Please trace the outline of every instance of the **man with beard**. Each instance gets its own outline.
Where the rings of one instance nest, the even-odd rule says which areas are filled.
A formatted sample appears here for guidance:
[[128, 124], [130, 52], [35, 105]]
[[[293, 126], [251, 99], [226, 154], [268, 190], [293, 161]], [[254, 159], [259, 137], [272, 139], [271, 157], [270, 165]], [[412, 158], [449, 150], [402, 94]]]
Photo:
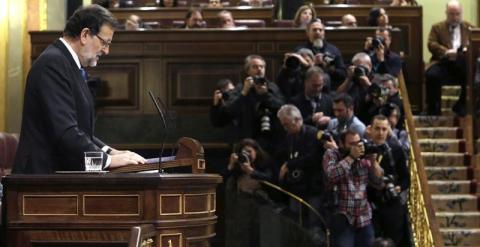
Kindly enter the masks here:
[[315, 56], [314, 61], [316, 65], [320, 67], [326, 72], [330, 75], [331, 83], [330, 85], [326, 85], [332, 90], [336, 90], [339, 85], [345, 78], [345, 66], [343, 60], [342, 55], [340, 51], [337, 47], [330, 43], [326, 41], [325, 35], [325, 31], [324, 26], [320, 19], [315, 19], [307, 25], [306, 32], [309, 42], [296, 48], [296, 50], [303, 48], [311, 49]]
[[271, 153], [275, 153], [276, 146], [279, 144], [279, 140], [283, 139], [283, 133], [277, 118], [276, 117], [277, 110], [284, 104], [284, 99], [277, 85], [265, 78], [265, 60], [260, 55], [250, 55], [246, 57], [244, 66], [247, 76], [242, 83], [238, 85], [226, 104], [227, 110], [237, 122], [237, 130], [238, 138], [253, 138], [267, 151]]
[[204, 28], [205, 27], [205, 23], [203, 18], [203, 14], [201, 10], [202, 9], [198, 9], [194, 8], [195, 9], [190, 9], [187, 13], [185, 19], [185, 24], [183, 28], [188, 29]]
[[352, 99], [349, 95], [345, 94], [340, 94], [334, 98], [333, 103], [333, 111], [335, 118], [330, 121], [326, 129], [333, 134], [338, 137], [343, 132], [347, 130], [351, 130], [357, 133], [363, 138], [366, 127], [354, 114], [354, 104]]
[[437, 115], [441, 115], [441, 87], [445, 84], [460, 84], [463, 88], [458, 102], [454, 105], [453, 110], [459, 115], [464, 115], [466, 110], [465, 107], [466, 93], [465, 89], [466, 79], [466, 68], [465, 57], [466, 47], [469, 42], [469, 29], [473, 25], [462, 20], [462, 6], [457, 0], [447, 2], [446, 9], [447, 20], [434, 24], [431, 29], [428, 40], [428, 50], [432, 53], [431, 66], [426, 70], [425, 77], [426, 77], [428, 114]]

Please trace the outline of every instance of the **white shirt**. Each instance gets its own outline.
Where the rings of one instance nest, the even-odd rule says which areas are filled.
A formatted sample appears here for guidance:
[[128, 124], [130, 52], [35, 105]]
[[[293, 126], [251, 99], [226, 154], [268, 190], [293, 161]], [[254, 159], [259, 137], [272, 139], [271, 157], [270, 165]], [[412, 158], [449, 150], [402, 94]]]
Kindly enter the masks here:
[[[79, 69], [81, 69], [81, 63], [80, 63], [78, 55], [76, 53], [67, 41], [61, 37], [60, 40], [66, 47], [67, 49], [70, 53], [73, 58]], [[107, 155], [107, 161], [106, 161], [104, 169], [109, 167], [110, 163], [111, 163], [111, 159], [110, 155]], [[108, 145], [105, 146], [101, 148], [103, 152], [107, 152], [110, 148]]]
[[456, 50], [461, 46], [461, 31], [460, 24], [454, 26], [450, 26], [450, 32], [451, 36], [452, 48]]

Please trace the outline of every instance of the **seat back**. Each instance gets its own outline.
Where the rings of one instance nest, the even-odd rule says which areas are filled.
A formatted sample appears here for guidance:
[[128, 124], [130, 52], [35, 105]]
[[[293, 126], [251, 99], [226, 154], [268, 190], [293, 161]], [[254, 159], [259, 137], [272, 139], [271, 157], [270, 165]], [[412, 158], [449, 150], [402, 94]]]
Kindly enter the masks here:
[[18, 134], [15, 134], [0, 132], [0, 178], [11, 173], [12, 167], [14, 161], [17, 148], [18, 144]]
[[293, 27], [293, 20], [274, 20], [273, 22], [273, 26], [276, 27], [280, 27], [289, 28]]
[[242, 19], [238, 20], [235, 20], [235, 24], [237, 27], [244, 26], [252, 28], [254, 27], [258, 28], [265, 27], [266, 25], [265, 21], [260, 19]]
[[155, 227], [151, 224], [144, 224], [146, 225], [135, 226], [131, 228], [131, 232], [129, 242], [129, 247], [152, 247], [157, 246], [156, 239], [156, 232]]

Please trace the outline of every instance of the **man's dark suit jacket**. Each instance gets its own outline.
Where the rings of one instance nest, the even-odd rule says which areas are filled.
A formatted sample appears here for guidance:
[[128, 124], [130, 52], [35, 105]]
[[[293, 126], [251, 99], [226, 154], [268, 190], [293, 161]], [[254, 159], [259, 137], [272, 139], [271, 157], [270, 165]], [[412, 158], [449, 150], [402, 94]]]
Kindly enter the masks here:
[[[92, 96], [86, 84], [76, 63], [64, 44], [59, 39], [49, 46], [45, 50], [33, 64], [27, 78], [25, 93], [23, 115], [19, 146], [17, 151], [12, 173], [35, 174], [46, 174], [61, 170], [80, 171], [85, 170], [84, 161], [84, 151], [100, 151], [105, 144], [93, 136], [94, 128], [94, 105]], [[107, 156], [104, 152], [104, 164]]]
[[[301, 93], [296, 95], [296, 96], [292, 98], [291, 103], [295, 105], [300, 111], [302, 115], [304, 123], [311, 126], [320, 127], [315, 123], [313, 122], [312, 117], [314, 110], [310, 100], [306, 99], [305, 93]], [[333, 117], [333, 101], [331, 97], [327, 94], [322, 94], [321, 98], [318, 103], [318, 105], [315, 110], [315, 113], [319, 112], [323, 112], [324, 116], [328, 116]]]

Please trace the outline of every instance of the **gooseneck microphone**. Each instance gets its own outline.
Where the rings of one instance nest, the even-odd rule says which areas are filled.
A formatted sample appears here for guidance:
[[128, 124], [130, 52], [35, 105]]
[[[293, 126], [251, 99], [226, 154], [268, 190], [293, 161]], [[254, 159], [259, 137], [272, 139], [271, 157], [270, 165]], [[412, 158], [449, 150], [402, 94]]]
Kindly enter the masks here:
[[164, 146], [166, 139], [168, 133], [167, 128], [166, 120], [164, 114], [159, 105], [154, 95], [150, 89], [148, 92], [150, 97], [154, 104], [154, 105], [158, 112], [162, 121], [163, 126], [164, 128], [164, 132], [162, 133], [161, 140], [161, 146], [159, 154], [159, 161], [158, 159], [159, 167], [159, 173], [163, 172], [162, 171], [161, 167], [162, 159], [164, 148]]

